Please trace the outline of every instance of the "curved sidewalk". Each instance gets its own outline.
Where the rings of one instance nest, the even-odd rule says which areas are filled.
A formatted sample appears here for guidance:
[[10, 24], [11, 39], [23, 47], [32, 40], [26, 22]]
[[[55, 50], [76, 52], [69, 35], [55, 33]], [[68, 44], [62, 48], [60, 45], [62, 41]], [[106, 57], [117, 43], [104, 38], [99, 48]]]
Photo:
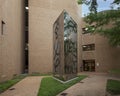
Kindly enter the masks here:
[[[89, 74], [89, 76], [85, 79], [69, 88], [61, 93], [56, 96], [105, 96], [106, 92], [106, 85], [108, 77], [104, 74]], [[62, 95], [62, 94], [66, 94], [67, 95]]]
[[42, 77], [40, 76], [33, 76], [31, 77], [27, 77], [19, 82], [15, 85], [10, 88], [6, 91], [1, 94], [0, 95], [1, 96], [37, 96], [41, 81]]

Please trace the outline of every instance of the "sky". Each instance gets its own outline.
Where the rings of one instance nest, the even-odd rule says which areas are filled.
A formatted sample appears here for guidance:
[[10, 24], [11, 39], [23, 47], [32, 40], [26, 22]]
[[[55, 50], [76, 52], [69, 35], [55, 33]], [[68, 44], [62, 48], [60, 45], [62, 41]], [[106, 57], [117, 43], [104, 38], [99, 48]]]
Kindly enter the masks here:
[[[98, 4], [98, 12], [105, 10], [107, 10], [111, 9], [110, 4], [114, 1], [112, 0], [106, 0], [108, 1], [101, 0], [97, 0]], [[84, 17], [84, 13], [85, 14], [89, 13], [89, 10], [87, 5], [83, 4], [82, 7], [82, 17]]]

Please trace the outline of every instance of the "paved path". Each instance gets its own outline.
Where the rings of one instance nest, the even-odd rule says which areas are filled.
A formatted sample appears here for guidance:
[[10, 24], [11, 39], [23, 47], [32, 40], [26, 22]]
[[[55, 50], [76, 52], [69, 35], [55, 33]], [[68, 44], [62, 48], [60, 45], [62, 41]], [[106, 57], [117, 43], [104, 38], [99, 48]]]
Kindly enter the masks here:
[[[27, 77], [21, 81], [17, 83], [17, 84], [10, 88], [6, 91], [1, 94], [0, 95], [1, 96], [37, 96], [40, 85], [40, 84], [42, 77], [33, 76], [31, 77]], [[9, 90], [10, 89], [12, 90]]]
[[[63, 92], [57, 95], [58, 96], [105, 96], [106, 90], [105, 92], [106, 88], [107, 78], [109, 78], [105, 75], [107, 74], [96, 74], [98, 75], [94, 74], [90, 74], [89, 72], [89, 76], [85, 79], [81, 81], [81, 82], [76, 84], [73, 86], [69, 88]], [[63, 93], [67, 93], [67, 95], [60, 95]]]
[[[90, 75], [87, 78], [76, 84], [69, 88], [63, 92], [57, 95], [58, 96], [105, 96], [106, 92], [106, 87], [107, 79], [108, 79], [112, 78], [111, 79], [114, 77], [109, 77], [107, 74], [103, 73], [80, 73], [83, 74]], [[17, 84], [10, 88], [6, 91], [4, 93], [0, 94], [0, 96], [37, 96], [41, 81], [41, 79], [44, 77], [38, 76], [33, 76], [31, 77], [27, 77], [21, 81], [17, 83]], [[63, 93], [67, 93], [67, 95], [60, 95]], [[9, 90], [10, 89], [12, 90]]]

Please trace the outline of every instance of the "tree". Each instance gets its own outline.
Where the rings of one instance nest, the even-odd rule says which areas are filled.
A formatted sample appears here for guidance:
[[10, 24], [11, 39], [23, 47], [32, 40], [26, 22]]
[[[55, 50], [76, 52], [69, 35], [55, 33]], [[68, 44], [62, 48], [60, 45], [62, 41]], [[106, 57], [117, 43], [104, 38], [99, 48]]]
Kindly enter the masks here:
[[[98, 8], [97, 0], [78, 0], [78, 4], [83, 4], [83, 3], [88, 5], [89, 7], [90, 12], [84, 19], [84, 21], [89, 25], [87, 26], [89, 31], [92, 33], [98, 33], [102, 35], [107, 37], [108, 38], [111, 45], [116, 46], [120, 46], [120, 0], [114, 0], [112, 4], [110, 5], [112, 6], [111, 10], [107, 10], [106, 12], [106, 10], [101, 12], [97, 12], [97, 6]], [[113, 26], [110, 28], [104, 27], [108, 25], [109, 25], [110, 24]], [[115, 5], [119, 6], [115, 9], [113, 8]], [[92, 28], [90, 25], [94, 25], [94, 31], [93, 29], [92, 31], [93, 26]], [[107, 0], [103, 0], [106, 1], [107, 3]]]

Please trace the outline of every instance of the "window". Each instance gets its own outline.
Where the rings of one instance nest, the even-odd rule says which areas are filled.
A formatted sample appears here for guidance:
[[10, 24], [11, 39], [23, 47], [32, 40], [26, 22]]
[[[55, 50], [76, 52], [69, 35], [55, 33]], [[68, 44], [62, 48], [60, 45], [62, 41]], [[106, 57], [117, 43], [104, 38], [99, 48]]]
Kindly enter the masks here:
[[83, 32], [82, 31], [83, 34], [90, 33], [88, 30], [87, 26], [86, 28], [82, 28], [82, 30]]
[[90, 51], [95, 50], [95, 44], [89, 44], [87, 45], [83, 45], [82, 47], [84, 52], [85, 51]]
[[25, 0], [25, 6], [28, 6], [28, 0]]
[[94, 72], [95, 70], [95, 60], [83, 60], [83, 71], [85, 71]]
[[5, 22], [3, 21], [1, 21], [1, 35], [5, 34], [4, 33], [4, 28]]
[[83, 30], [82, 34], [86, 34], [91, 32], [95, 30], [95, 26], [93, 25], [91, 26], [90, 26], [82, 28], [82, 32]]

